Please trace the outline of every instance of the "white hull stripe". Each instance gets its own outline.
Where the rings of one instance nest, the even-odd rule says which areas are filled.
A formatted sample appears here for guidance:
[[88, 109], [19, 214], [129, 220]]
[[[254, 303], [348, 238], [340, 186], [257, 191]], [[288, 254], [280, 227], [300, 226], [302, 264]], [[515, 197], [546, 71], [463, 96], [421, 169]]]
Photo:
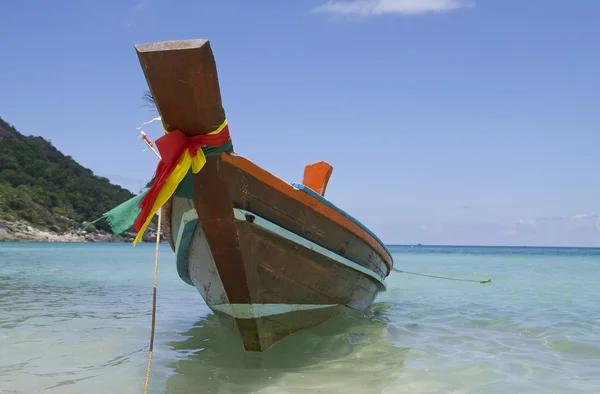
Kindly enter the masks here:
[[324, 308], [328, 308], [338, 306], [337, 304], [222, 304], [218, 305], [211, 305], [210, 308], [216, 311], [224, 313], [235, 318], [245, 319], [249, 319], [300, 311], [305, 311]]
[[374, 279], [385, 289], [386, 287], [383, 277], [375, 272], [329, 250], [317, 244], [302, 237], [252, 213], [242, 209], [234, 208], [234, 214], [236, 219], [246, 221], [246, 215], [250, 215], [254, 217], [253, 224], [261, 227], [280, 236], [316, 252], [326, 257], [350, 268], [360, 272]]

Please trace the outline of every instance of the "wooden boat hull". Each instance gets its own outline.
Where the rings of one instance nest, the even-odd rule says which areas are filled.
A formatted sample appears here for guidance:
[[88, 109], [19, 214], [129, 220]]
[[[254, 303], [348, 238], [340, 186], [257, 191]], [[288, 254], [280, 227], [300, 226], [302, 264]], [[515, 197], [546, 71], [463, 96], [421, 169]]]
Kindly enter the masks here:
[[235, 153], [221, 97], [215, 60], [208, 40], [185, 40], [135, 45], [139, 61], [167, 134], [156, 141], [161, 157], [153, 184], [142, 203], [145, 221], [156, 205], [163, 206], [165, 230], [176, 255], [178, 275], [187, 283], [196, 287], [210, 308], [220, 315], [232, 318], [247, 350], [263, 351], [294, 331], [316, 325], [345, 310], [364, 311], [385, 288], [384, 279], [390, 272], [393, 264], [391, 256], [381, 241], [357, 221], [323, 198], [332, 167], [323, 161], [306, 167], [303, 185], [290, 185]]
[[[337, 314], [348, 311], [363, 311], [369, 307], [379, 292], [385, 290], [384, 280], [389, 271], [388, 264], [378, 252], [360, 237], [375, 241], [366, 231], [356, 234], [336, 222], [331, 212], [339, 212], [331, 207], [329, 216], [318, 212], [319, 205], [325, 205], [325, 200], [287, 184], [243, 158], [226, 154], [208, 160], [200, 186], [196, 177], [193, 181], [194, 194], [198, 198], [173, 197], [163, 210], [166, 232], [177, 257], [178, 273], [185, 282], [196, 287], [209, 307], [216, 313], [233, 321], [247, 350], [262, 351], [295, 331], [314, 326]], [[203, 187], [220, 183], [222, 189]], [[301, 200], [308, 197], [313, 206]]]

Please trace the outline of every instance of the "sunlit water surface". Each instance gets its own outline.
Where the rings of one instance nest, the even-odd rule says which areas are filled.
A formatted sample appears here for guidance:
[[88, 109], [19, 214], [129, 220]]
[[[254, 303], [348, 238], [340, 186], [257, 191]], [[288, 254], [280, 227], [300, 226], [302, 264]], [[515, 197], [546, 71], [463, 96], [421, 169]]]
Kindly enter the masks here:
[[[218, 323], [195, 289], [183, 283], [176, 275], [173, 253], [166, 244], [161, 249], [156, 337], [150, 385], [151, 393], [447, 393], [600, 393], [600, 249], [421, 247], [391, 247], [398, 268], [435, 275], [492, 280], [490, 284], [451, 281], [394, 273], [388, 278], [388, 291], [380, 295], [367, 316], [340, 316], [318, 327], [291, 336], [263, 354], [245, 353], [236, 334]], [[153, 245], [103, 244], [0, 244], [0, 393], [142, 393], [150, 332], [154, 251]]]

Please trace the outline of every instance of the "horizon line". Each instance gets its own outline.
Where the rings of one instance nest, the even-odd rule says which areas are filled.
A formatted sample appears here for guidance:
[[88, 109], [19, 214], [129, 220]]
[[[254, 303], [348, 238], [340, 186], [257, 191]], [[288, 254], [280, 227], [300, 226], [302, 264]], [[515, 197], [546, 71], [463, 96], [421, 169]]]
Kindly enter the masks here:
[[584, 249], [600, 249], [600, 245], [598, 246], [578, 246], [556, 245], [478, 245], [456, 244], [392, 244], [386, 243], [386, 246], [391, 247], [464, 247], [499, 248], [547, 248]]

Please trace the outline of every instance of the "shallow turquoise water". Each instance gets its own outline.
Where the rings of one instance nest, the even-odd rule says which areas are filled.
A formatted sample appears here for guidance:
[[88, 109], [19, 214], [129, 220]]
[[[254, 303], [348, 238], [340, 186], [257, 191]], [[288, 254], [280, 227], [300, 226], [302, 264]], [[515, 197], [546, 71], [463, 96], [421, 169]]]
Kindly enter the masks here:
[[[391, 247], [398, 268], [428, 274], [492, 280], [492, 284], [458, 282], [394, 273], [388, 278], [388, 291], [379, 296], [367, 317], [337, 317], [316, 328], [292, 336], [264, 354], [245, 354], [235, 334], [220, 326], [195, 289], [183, 283], [176, 275], [173, 254], [166, 244], [161, 248], [156, 339], [150, 387], [151, 393], [333, 393], [596, 393], [600, 391], [600, 249], [548, 248]], [[140, 393], [143, 389], [149, 336], [154, 245], [104, 244], [0, 244], [0, 393]]]

